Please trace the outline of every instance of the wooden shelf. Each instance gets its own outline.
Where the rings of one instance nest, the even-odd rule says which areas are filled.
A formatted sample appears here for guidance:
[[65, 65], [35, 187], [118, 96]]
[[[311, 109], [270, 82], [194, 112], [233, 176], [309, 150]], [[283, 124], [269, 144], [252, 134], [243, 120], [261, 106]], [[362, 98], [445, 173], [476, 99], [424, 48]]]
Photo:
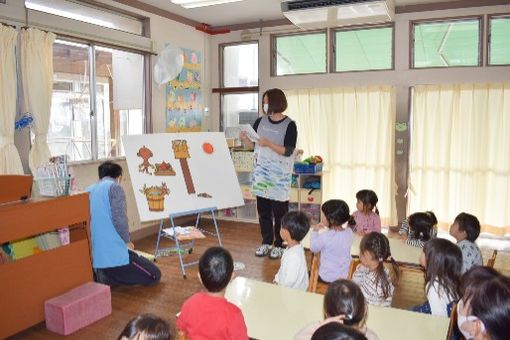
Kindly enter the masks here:
[[93, 277], [90, 247], [90, 234], [89, 223], [90, 219], [88, 193], [74, 195], [49, 199], [32, 199], [22, 202], [15, 202], [0, 205], [0, 220], [2, 224], [0, 230], [0, 244], [33, 236], [68, 226], [70, 230], [70, 244], [39, 253], [7, 264], [0, 265], [0, 290], [2, 294], [0, 301], [0, 308], [3, 312], [0, 327], [0, 338], [5, 338], [32, 326], [44, 320], [44, 302], [48, 299], [61, 294], [83, 283], [92, 281]]

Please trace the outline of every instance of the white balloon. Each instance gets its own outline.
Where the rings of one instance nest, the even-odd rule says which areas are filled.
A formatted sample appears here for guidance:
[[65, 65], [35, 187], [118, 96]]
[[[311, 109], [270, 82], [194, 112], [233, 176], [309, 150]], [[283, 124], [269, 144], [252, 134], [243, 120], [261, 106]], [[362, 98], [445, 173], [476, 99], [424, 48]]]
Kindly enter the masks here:
[[159, 54], [155, 63], [153, 76], [154, 80], [157, 84], [162, 85], [174, 79], [181, 71], [184, 63], [183, 52], [181, 48], [170, 45], [167, 45]]

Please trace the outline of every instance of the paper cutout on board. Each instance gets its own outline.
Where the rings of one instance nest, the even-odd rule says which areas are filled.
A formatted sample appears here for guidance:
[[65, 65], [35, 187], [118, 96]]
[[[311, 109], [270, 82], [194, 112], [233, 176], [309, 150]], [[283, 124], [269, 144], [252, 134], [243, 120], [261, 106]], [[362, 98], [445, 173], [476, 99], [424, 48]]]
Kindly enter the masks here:
[[188, 194], [192, 194], [196, 193], [188, 161], [190, 157], [188, 145], [186, 140], [172, 140], [172, 146], [174, 153], [176, 159], [179, 159], [185, 182]]
[[139, 165], [139, 172], [150, 174], [153, 174], [148, 170], [150, 169], [154, 169], [154, 165], [153, 165], [149, 162], [149, 158], [153, 157], [153, 152], [148, 148], [145, 145], [141, 148], [140, 148], [137, 154], [138, 157], [142, 158], [143, 162]]
[[406, 122], [397, 122], [395, 127], [397, 132], [404, 132], [406, 131], [408, 127]]
[[207, 142], [205, 143], [203, 143], [202, 147], [203, 151], [207, 154], [212, 154], [214, 151], [214, 147], [211, 143]]
[[167, 162], [163, 161], [160, 163], [155, 163], [155, 170], [153, 174], [156, 176], [174, 176], [177, 174], [176, 173], [171, 164]]
[[153, 186], [147, 187], [146, 183], [140, 191], [140, 192], [145, 195], [148, 203], [149, 211], [164, 211], [164, 202], [165, 196], [169, 196], [170, 192], [165, 182], [162, 182], [160, 186]]

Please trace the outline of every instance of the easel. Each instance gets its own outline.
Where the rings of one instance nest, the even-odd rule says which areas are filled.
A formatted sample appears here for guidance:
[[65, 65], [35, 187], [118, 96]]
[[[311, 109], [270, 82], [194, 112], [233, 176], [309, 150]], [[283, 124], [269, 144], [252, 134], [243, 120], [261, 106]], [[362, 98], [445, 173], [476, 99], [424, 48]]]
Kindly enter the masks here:
[[[194, 227], [202, 232], [213, 236], [217, 236], [219, 244], [222, 247], [222, 242], [217, 223], [214, 211], [217, 210], [215, 206], [211, 208], [206, 208], [171, 214], [170, 213], [169, 218], [173, 232], [173, 237], [163, 231], [163, 227], [164, 219], [161, 219], [159, 229], [155, 253], [155, 258], [162, 256], [167, 256], [171, 253], [176, 252], [179, 258], [183, 278], [186, 279], [185, 267], [193, 265], [198, 263], [198, 261], [194, 261], [185, 263], [182, 257], [183, 253], [191, 254], [193, 247], [195, 243], [195, 239], [192, 239], [187, 242], [181, 242], [175, 230], [176, 226], [174, 220], [175, 218], [192, 215], [197, 215]], [[210, 232], [203, 229], [199, 228], [200, 216], [204, 213], [210, 213], [215, 228], [215, 232]], [[171, 247], [160, 249], [160, 242], [162, 236], [175, 242], [175, 247]]]

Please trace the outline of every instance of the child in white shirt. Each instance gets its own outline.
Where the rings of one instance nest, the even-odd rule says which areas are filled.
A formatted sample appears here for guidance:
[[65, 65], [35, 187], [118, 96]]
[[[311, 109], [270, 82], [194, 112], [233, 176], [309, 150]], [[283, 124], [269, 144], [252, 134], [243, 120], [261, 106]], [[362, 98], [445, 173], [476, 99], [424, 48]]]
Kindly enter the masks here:
[[280, 233], [283, 241], [287, 243], [287, 248], [282, 256], [280, 268], [273, 281], [278, 284], [286, 287], [298, 289], [306, 291], [309, 282], [307, 264], [303, 246], [299, 243], [306, 235], [310, 228], [310, 221], [307, 215], [302, 212], [288, 212], [282, 219]]

